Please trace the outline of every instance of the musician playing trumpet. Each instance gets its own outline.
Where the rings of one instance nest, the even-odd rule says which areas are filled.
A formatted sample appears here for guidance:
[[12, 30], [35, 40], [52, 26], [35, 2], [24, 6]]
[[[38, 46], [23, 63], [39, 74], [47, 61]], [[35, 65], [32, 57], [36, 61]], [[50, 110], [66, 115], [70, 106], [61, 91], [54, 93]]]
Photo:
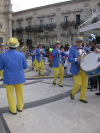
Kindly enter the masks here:
[[74, 76], [74, 81], [75, 81], [73, 90], [72, 91], [70, 96], [72, 100], [73, 99], [74, 99], [76, 94], [80, 89], [81, 87], [81, 91], [80, 98], [79, 100], [84, 103], [87, 103], [88, 102], [86, 98], [86, 94], [88, 85], [88, 76], [80, 67], [80, 63], [83, 57], [84, 56], [88, 53], [90, 52], [86, 49], [86, 48], [82, 46], [83, 41], [83, 37], [76, 37], [76, 46], [73, 46], [70, 51], [68, 59], [68, 61], [72, 63], [70, 71]]
[[43, 43], [41, 43], [40, 42], [39, 47], [36, 51], [36, 56], [38, 64], [38, 74], [42, 76], [44, 76], [45, 64], [45, 59], [46, 61], [45, 57], [46, 53], [44, 48], [43, 47]]

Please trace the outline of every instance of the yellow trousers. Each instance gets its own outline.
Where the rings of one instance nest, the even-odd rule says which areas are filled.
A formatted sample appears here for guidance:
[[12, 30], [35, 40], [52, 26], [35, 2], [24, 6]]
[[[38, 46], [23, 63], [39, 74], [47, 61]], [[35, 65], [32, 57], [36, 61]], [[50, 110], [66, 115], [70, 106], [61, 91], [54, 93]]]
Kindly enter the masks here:
[[0, 73], [1, 79], [4, 79], [4, 70], [1, 70]]
[[41, 75], [44, 75], [45, 65], [45, 63], [43, 59], [41, 62], [38, 62], [38, 71], [41, 71]]
[[37, 67], [36, 66], [36, 60], [34, 60], [33, 63], [33, 68]]
[[8, 105], [9, 103], [10, 110], [12, 113], [16, 113], [17, 109], [16, 108], [16, 99], [14, 95], [14, 89], [15, 89], [17, 100], [17, 107], [20, 111], [21, 110], [24, 108], [24, 85], [22, 84], [18, 84], [14, 85], [6, 85], [6, 89], [8, 100]]
[[82, 70], [80, 70], [80, 73], [76, 76], [74, 76], [74, 80], [75, 82], [74, 87], [72, 91], [72, 95], [75, 96], [75, 95], [80, 89], [81, 87], [81, 91], [80, 98], [82, 100], [86, 100], [86, 94], [88, 86], [88, 75]]
[[36, 69], [38, 72], [38, 62], [36, 58]]
[[62, 63], [60, 63], [60, 67], [54, 67], [54, 80], [55, 84], [58, 77], [59, 74], [60, 76], [60, 78], [59, 85], [63, 85], [63, 81], [64, 77], [63, 79], [64, 75], [64, 65], [63, 67]]

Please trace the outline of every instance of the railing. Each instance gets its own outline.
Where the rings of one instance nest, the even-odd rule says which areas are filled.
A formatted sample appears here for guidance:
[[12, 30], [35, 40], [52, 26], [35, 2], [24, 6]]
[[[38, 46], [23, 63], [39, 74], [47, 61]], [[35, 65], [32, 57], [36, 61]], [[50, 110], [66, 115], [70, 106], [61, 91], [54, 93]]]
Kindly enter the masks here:
[[45, 26], [46, 25], [43, 24], [39, 25], [33, 26], [33, 32], [43, 32], [45, 28]]
[[62, 21], [61, 26], [64, 30], [69, 28], [72, 24], [72, 23], [68, 21], [69, 22], [63, 22]]
[[25, 26], [25, 31], [29, 33], [33, 31], [33, 27], [31, 26], [27, 26], [26, 28]]
[[56, 29], [56, 24], [54, 23], [50, 24], [46, 24], [46, 25], [45, 29], [49, 31], [52, 31], [55, 27]]
[[21, 28], [16, 28], [16, 30], [17, 34], [22, 33], [23, 33], [24, 29], [23, 27], [19, 27]]

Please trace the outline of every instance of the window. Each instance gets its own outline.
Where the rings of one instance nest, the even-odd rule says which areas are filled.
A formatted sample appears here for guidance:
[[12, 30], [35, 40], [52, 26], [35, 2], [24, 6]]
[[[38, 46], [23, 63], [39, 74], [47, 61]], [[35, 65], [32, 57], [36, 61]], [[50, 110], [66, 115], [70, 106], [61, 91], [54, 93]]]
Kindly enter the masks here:
[[3, 43], [3, 38], [0, 37], [0, 43]]
[[53, 38], [50, 38], [49, 41], [49, 45], [53, 45]]
[[21, 22], [20, 24], [19, 22], [19, 28], [23, 27], [22, 26]]
[[53, 18], [50, 18], [49, 21], [50, 24], [54, 23], [53, 22]]
[[31, 34], [28, 34], [28, 39], [31, 39]]
[[43, 40], [41, 37], [40, 42], [44, 43], [44, 38]]
[[28, 23], [28, 26], [32, 26], [32, 22], [30, 20]]
[[76, 15], [76, 24], [80, 24], [80, 15], [78, 15], [80, 14]]
[[68, 23], [68, 16], [65, 16], [64, 18], [64, 22], [67, 23]]
[[40, 25], [43, 25], [43, 20], [41, 19], [40, 21]]

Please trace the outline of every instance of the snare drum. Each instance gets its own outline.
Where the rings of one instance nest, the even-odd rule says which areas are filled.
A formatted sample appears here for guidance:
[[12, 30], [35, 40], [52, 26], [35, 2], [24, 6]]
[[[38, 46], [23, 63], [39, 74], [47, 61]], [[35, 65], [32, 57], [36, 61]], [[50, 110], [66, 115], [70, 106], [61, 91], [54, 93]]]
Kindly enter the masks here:
[[82, 70], [85, 71], [88, 75], [93, 76], [100, 75], [100, 54], [94, 53], [96, 52], [92, 52], [90, 53], [84, 57], [82, 61], [81, 60], [81, 65], [80, 65]]

